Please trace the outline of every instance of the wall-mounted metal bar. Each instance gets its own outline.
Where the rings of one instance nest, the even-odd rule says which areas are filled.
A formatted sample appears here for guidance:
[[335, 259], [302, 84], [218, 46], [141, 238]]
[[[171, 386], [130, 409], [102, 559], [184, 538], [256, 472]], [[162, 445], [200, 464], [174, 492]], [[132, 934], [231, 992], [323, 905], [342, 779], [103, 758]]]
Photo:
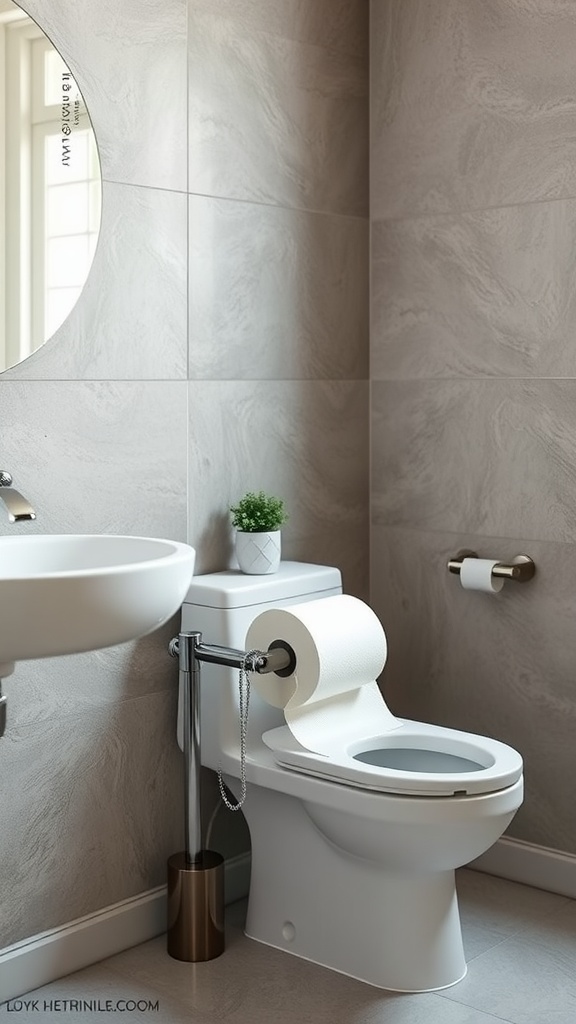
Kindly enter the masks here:
[[[514, 557], [509, 563], [499, 561], [492, 569], [492, 576], [512, 580], [518, 582], [526, 582], [533, 578], [536, 570], [534, 561], [527, 555], [521, 554]], [[448, 570], [455, 574], [460, 574], [464, 558], [479, 558], [478, 554], [470, 550], [461, 550], [455, 557], [448, 562]]]

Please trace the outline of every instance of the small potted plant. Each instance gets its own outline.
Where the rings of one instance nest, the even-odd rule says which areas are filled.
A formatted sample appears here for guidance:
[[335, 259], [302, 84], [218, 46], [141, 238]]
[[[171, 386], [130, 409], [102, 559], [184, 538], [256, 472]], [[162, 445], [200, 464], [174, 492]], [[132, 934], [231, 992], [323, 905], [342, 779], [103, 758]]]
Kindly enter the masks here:
[[247, 574], [270, 574], [278, 571], [281, 555], [281, 527], [288, 518], [282, 499], [260, 491], [259, 493], [247, 492], [236, 505], [231, 507], [232, 523], [236, 530], [236, 554], [241, 571]]

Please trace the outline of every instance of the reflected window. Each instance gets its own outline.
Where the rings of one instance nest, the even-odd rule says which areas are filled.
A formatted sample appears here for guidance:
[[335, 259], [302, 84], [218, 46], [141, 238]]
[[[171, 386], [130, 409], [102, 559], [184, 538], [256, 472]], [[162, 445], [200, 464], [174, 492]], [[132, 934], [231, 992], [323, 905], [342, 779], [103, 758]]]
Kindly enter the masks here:
[[35, 41], [32, 48], [33, 105], [32, 120], [32, 188], [33, 222], [32, 304], [34, 312], [32, 331], [34, 347], [56, 331], [77, 301], [89, 271], [96, 245], [100, 220], [100, 179], [97, 149], [84, 102], [71, 74], [60, 56], [44, 37]]
[[69, 68], [38, 26], [11, 0], [0, 0], [0, 369], [18, 363], [52, 336], [73, 308], [84, 286], [95, 252], [101, 217], [101, 184], [99, 160], [94, 135], [84, 101]]

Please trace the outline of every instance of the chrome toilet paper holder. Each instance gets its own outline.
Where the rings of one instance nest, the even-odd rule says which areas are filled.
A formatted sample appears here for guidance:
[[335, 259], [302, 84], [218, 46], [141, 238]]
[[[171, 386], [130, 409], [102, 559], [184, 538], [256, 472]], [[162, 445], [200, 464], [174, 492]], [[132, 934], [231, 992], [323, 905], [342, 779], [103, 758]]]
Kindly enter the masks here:
[[[510, 563], [498, 562], [492, 569], [492, 577], [509, 579], [521, 583], [526, 582], [533, 578], [536, 570], [535, 564], [532, 558], [524, 554], [519, 554], [512, 559]], [[447, 567], [450, 572], [459, 575], [461, 570], [464, 558], [479, 558], [478, 553], [472, 550], [464, 549], [459, 551], [455, 557], [449, 561]]]

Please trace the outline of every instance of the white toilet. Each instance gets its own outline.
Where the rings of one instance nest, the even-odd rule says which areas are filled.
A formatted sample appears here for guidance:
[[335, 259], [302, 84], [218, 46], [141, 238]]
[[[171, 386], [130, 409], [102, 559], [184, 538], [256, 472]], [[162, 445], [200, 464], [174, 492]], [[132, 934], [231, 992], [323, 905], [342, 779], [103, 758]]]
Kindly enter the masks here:
[[[362, 735], [331, 758], [301, 748], [286, 725], [282, 711], [265, 703], [253, 688], [250, 699], [246, 771], [247, 795], [243, 809], [251, 834], [252, 860], [246, 934], [252, 938], [381, 988], [410, 992], [437, 990], [454, 984], [466, 974], [453, 870], [479, 856], [501, 836], [523, 800], [522, 758], [515, 750], [495, 740], [436, 726], [390, 718], [391, 731], [372, 736]], [[289, 606], [342, 593], [338, 569], [285, 561], [275, 575], [247, 576], [233, 570], [194, 578], [183, 606], [182, 631], [202, 631], [204, 642], [244, 649], [248, 627], [265, 608]], [[238, 672], [211, 664], [202, 666], [201, 703], [202, 763], [215, 770], [221, 765], [226, 783], [237, 798], [240, 792]]]

